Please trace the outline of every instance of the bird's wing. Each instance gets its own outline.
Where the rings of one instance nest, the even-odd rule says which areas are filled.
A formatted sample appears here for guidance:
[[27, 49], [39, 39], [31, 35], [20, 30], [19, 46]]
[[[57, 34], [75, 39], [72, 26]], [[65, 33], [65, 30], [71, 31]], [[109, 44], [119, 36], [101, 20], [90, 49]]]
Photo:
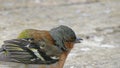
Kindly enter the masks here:
[[4, 53], [1, 55], [0, 54], [0, 59], [1, 61], [1, 56], [5, 56], [4, 57], [2, 60], [4, 61], [5, 58], [5, 61], [14, 62], [22, 63], [29, 64], [47, 64], [56, 63], [54, 62], [59, 61], [57, 60], [51, 59], [50, 57], [46, 55], [47, 54], [42, 51], [41, 50], [37, 45], [38, 44], [33, 43], [32, 40], [33, 39], [14, 39], [10, 40], [4, 41], [4, 45], [3, 43], [1, 50], [2, 49]]

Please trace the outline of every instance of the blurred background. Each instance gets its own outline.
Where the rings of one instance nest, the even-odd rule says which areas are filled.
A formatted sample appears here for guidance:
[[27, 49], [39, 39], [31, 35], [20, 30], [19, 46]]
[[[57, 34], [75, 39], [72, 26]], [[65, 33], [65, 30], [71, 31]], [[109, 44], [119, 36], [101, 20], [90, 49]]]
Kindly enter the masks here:
[[[74, 48], [69, 55], [64, 66], [64, 68], [120, 68], [120, 0], [0, 0], [0, 45], [2, 45], [3, 41], [6, 40], [16, 38], [17, 36], [22, 30], [32, 28], [32, 29], [49, 30], [60, 25], [65, 25], [70, 27], [74, 30], [78, 37], [80, 37], [84, 39], [81, 44], [75, 44]], [[39, 68], [39, 66], [37, 65], [27, 65], [15, 63], [0, 62], [0, 68]]]

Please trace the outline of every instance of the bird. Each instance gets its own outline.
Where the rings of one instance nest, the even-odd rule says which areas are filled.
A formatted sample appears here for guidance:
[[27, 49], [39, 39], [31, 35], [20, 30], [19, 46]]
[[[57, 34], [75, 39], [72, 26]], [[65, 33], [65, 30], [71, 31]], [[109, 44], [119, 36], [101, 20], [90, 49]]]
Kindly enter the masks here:
[[30, 29], [26, 29], [21, 32], [16, 39], [13, 39], [4, 41], [4, 43], [0, 49], [0, 61], [17, 62], [17, 63], [32, 64], [38, 64], [51, 65], [55, 63], [58, 63], [58, 67], [57, 65], [56, 68], [63, 68], [65, 61], [68, 55], [73, 47], [75, 43], [81, 43], [79, 42], [84, 39], [78, 38], [77, 39], [75, 32], [69, 27], [64, 25], [60, 25], [60, 26], [53, 28], [52, 29], [48, 31], [49, 30], [44, 30]]

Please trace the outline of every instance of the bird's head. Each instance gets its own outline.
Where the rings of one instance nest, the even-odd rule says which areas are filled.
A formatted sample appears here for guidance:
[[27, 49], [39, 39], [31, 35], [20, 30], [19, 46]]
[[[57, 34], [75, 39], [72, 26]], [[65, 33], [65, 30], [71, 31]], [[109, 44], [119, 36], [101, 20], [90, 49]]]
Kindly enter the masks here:
[[61, 26], [51, 29], [50, 32], [51, 35], [56, 42], [56, 46], [57, 45], [64, 50], [66, 50], [67, 49], [65, 45], [65, 43], [68, 43], [66, 42], [70, 43], [74, 43], [72, 44], [77, 43], [81, 43], [79, 42], [83, 39], [79, 38], [77, 38], [75, 33], [71, 28], [67, 26], [61, 25]]

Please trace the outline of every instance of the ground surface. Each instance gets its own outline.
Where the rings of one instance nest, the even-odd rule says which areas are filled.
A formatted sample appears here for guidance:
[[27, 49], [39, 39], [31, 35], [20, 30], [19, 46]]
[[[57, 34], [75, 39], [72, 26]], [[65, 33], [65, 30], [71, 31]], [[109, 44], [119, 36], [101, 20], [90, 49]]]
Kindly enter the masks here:
[[[75, 44], [74, 48], [69, 55], [66, 61], [64, 68], [120, 68], [120, 6], [120, 0], [13, 0], [0, 0], [0, 44], [1, 46], [3, 41], [9, 39], [16, 38], [16, 37], [20, 31], [27, 28], [42, 29], [48, 30], [59, 25], [66, 25], [70, 27], [76, 32], [77, 36], [83, 38], [84, 40], [79, 44]], [[30, 65], [26, 66], [23, 64], [11, 63], [7, 63], [1, 62], [0, 64], [0, 68], [38, 68], [38, 65]]]

